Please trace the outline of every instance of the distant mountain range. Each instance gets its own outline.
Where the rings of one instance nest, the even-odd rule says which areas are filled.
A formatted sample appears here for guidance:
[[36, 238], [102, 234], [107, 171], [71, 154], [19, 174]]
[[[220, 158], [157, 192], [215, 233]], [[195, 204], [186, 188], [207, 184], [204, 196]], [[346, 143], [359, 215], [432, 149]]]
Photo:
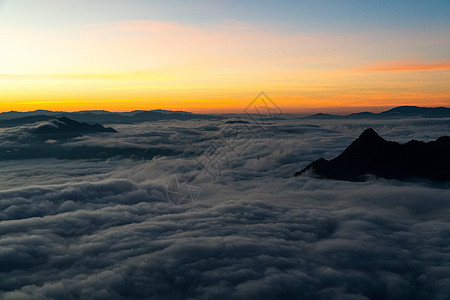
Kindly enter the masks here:
[[[39, 158], [78, 159], [105, 159], [118, 156], [127, 158], [146, 159], [151, 159], [157, 155], [175, 155], [180, 152], [172, 149], [157, 147], [148, 147], [144, 148], [134, 147], [121, 147], [93, 145], [73, 146], [69, 146], [64, 143], [69, 139], [85, 135], [99, 133], [116, 133], [117, 131], [110, 127], [105, 127], [97, 123], [93, 125], [78, 122], [66, 117], [57, 118], [51, 117], [51, 119], [36, 127], [29, 128], [25, 127], [21, 130], [30, 136], [18, 144], [14, 144], [10, 145], [0, 146], [0, 160], [34, 159]], [[31, 118], [34, 116], [27, 116], [26, 118]], [[13, 137], [13, 141], [17, 139], [17, 137]]]
[[309, 175], [314, 177], [354, 181], [360, 181], [365, 179], [369, 174], [390, 179], [397, 179], [402, 180], [416, 178], [423, 178], [433, 180], [450, 181], [450, 136], [441, 137], [434, 141], [425, 143], [420, 141], [413, 140], [404, 144], [385, 140], [381, 137], [372, 129], [367, 129], [347, 148], [337, 157], [331, 160], [327, 160], [322, 158], [313, 162], [299, 172], [295, 173], [294, 176]]
[[[150, 121], [173, 120], [181, 120], [181, 121], [198, 119], [213, 120], [230, 119], [228, 118], [243, 116], [238, 114], [226, 115], [219, 115], [197, 114], [181, 111], [156, 110], [146, 111], [139, 110], [130, 112], [110, 112], [102, 110], [71, 112], [40, 110], [29, 112], [15, 112], [15, 111], [0, 113], [0, 127], [11, 127], [59, 118], [65, 116], [78, 122], [110, 124], [131, 124]], [[450, 108], [444, 107], [433, 107], [401, 106], [379, 113], [363, 112], [350, 114], [345, 116], [320, 113], [304, 117], [306, 119], [381, 119], [404, 118], [415, 118], [419, 117], [428, 118], [443, 118], [450, 117]], [[270, 120], [275, 120], [278, 118], [273, 118]]]
[[150, 121], [171, 120], [214, 119], [223, 119], [219, 116], [196, 114], [180, 111], [155, 110], [149, 111], [138, 111], [119, 113], [115, 112], [101, 111], [58, 112], [43, 110], [38, 110], [30, 112], [10, 112], [0, 113], [0, 127], [11, 127], [38, 122], [51, 120], [56, 118], [67, 117], [78, 122], [112, 124], [116, 123], [125, 124], [130, 124]]
[[353, 113], [345, 116], [319, 113], [305, 117], [307, 119], [379, 119], [402, 118], [418, 117], [429, 118], [443, 118], [450, 117], [450, 108], [444, 107], [428, 107], [406, 106], [399, 106], [383, 112], [379, 113], [363, 112], [357, 113]]

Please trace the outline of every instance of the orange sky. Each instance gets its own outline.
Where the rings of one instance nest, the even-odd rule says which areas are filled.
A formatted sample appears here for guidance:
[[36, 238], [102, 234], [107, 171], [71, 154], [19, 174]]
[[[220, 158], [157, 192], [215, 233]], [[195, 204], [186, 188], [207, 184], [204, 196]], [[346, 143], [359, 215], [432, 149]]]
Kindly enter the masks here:
[[175, 22], [143, 20], [126, 20], [110, 22], [43, 28], [0, 26], [0, 35], [9, 42], [0, 46], [0, 111], [24, 111], [40, 109], [72, 111], [102, 109], [113, 111], [127, 111], [141, 109], [163, 109], [213, 113], [240, 112], [262, 91], [266, 92], [284, 112], [377, 110], [400, 105], [450, 106], [450, 57], [448, 53], [436, 55], [430, 50], [449, 47], [448, 31], [435, 31], [431, 37], [426, 31], [412, 35], [408, 31], [376, 30], [365, 32], [298, 32], [276, 28], [262, 24], [230, 20], [221, 21], [208, 26]]

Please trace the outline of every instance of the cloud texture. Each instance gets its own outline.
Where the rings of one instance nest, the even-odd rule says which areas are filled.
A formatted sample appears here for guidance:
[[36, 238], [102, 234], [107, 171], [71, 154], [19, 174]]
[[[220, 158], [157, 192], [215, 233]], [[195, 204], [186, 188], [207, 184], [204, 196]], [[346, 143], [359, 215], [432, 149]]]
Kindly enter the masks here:
[[[0, 298], [5, 299], [360, 299], [446, 299], [450, 293], [450, 204], [447, 186], [426, 182], [403, 182], [379, 179], [358, 183], [292, 177], [294, 173], [319, 156], [330, 158], [338, 154], [369, 125], [388, 138], [403, 141], [412, 139], [431, 140], [448, 133], [450, 125], [442, 120], [372, 121], [301, 120], [292, 118], [267, 124], [262, 129], [247, 130], [219, 121], [162, 122], [114, 126], [120, 134], [107, 142], [117, 145], [173, 147], [181, 152], [175, 156], [159, 156], [151, 160], [114, 159], [104, 160], [68, 160], [45, 159], [0, 162]], [[201, 195], [194, 204], [187, 202], [176, 206], [167, 199], [168, 184], [173, 176], [201, 188]], [[89, 136], [70, 142], [80, 144], [102, 144], [102, 137]], [[205, 171], [208, 166], [215, 176]], [[214, 160], [220, 153], [222, 160]]]

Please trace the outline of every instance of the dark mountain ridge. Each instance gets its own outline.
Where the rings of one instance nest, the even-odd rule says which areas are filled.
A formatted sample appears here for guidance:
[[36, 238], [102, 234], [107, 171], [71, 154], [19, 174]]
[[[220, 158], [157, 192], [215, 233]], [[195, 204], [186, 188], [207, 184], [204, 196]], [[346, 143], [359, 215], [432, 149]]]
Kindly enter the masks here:
[[155, 110], [149, 111], [136, 111], [123, 113], [117, 112], [110, 112], [101, 110], [91, 111], [67, 112], [56, 112], [41, 110], [31, 112], [10, 112], [0, 113], [0, 127], [8, 127], [19, 126], [36, 122], [50, 120], [55, 118], [68, 117], [73, 120], [80, 122], [95, 123], [99, 122], [105, 124], [112, 124], [116, 123], [127, 124], [131, 124], [150, 121], [171, 120], [219, 119], [223, 118], [219, 116], [196, 114], [180, 111]]
[[[114, 157], [119, 157], [135, 159], [151, 159], [156, 156], [178, 155], [180, 152], [174, 149], [159, 147], [116, 147], [108, 145], [88, 145], [74, 146], [68, 145], [64, 142], [72, 138], [90, 134], [103, 133], [113, 133], [118, 132], [114, 129], [109, 127], [105, 127], [97, 123], [92, 125], [85, 123], [81, 123], [66, 117], [57, 118], [53, 118], [42, 124], [36, 127], [26, 128], [24, 129], [30, 137], [19, 144], [0, 146], [0, 161], [5, 160], [34, 159], [46, 158], [69, 159], [106, 159]], [[14, 136], [13, 141], [18, 137]], [[24, 118], [33, 118], [31, 116]]]
[[101, 125], [97, 123], [93, 125], [78, 122], [66, 117], [62, 117], [60, 118], [51, 120], [46, 124], [40, 126], [31, 130], [31, 133], [38, 136], [46, 138], [56, 139], [67, 138], [71, 138], [87, 134], [98, 133], [116, 133], [117, 131], [110, 127], [106, 128]]
[[439, 137], [436, 141], [426, 142], [412, 140], [404, 144], [385, 140], [377, 134], [372, 128], [365, 130], [361, 135], [336, 158], [329, 160], [322, 158], [313, 162], [300, 171], [295, 173], [294, 176], [299, 176], [309, 174], [321, 178], [355, 181], [361, 181], [369, 174], [390, 179], [397, 179], [402, 180], [416, 178], [423, 178], [433, 180], [446, 181], [450, 181], [450, 136]]
[[400, 106], [378, 113], [364, 112], [354, 113], [346, 115], [342, 115], [326, 114], [320, 113], [311, 115], [304, 118], [311, 119], [380, 119], [403, 118], [415, 117], [432, 118], [445, 118], [450, 117], [450, 108], [444, 107], [428, 107], [406, 106]]

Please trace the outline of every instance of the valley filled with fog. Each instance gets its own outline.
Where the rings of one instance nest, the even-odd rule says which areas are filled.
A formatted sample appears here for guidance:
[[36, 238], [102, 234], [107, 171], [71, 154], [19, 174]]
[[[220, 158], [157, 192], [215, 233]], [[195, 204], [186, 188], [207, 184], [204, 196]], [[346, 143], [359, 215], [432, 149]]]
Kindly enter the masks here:
[[[25, 153], [0, 161], [0, 298], [5, 299], [143, 299], [243, 299], [424, 299], [446, 299], [450, 293], [450, 215], [449, 184], [421, 180], [399, 181], [373, 177], [362, 183], [292, 176], [317, 158], [335, 158], [367, 128], [373, 128], [383, 138], [403, 143], [411, 140], [432, 141], [450, 133], [450, 118], [350, 119], [310, 119], [294, 116], [262, 121], [236, 115], [208, 119], [164, 120], [132, 124], [110, 123], [101, 125], [113, 127], [117, 133], [102, 132], [58, 140], [34, 138], [31, 132], [41, 123], [0, 128], [0, 150]], [[69, 159], [43, 155], [52, 147], [60, 149], [83, 149], [83, 156]], [[105, 148], [121, 150], [109, 153]]]

